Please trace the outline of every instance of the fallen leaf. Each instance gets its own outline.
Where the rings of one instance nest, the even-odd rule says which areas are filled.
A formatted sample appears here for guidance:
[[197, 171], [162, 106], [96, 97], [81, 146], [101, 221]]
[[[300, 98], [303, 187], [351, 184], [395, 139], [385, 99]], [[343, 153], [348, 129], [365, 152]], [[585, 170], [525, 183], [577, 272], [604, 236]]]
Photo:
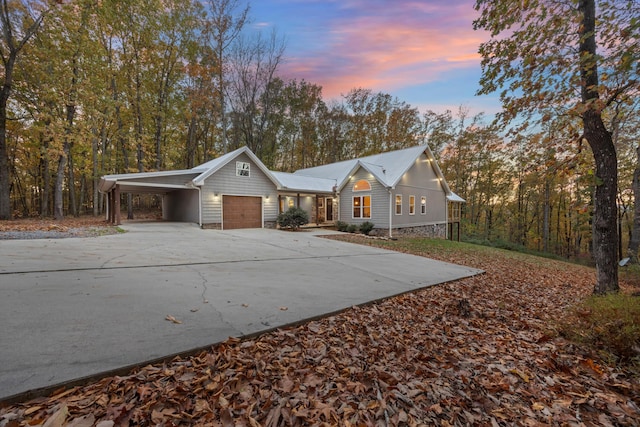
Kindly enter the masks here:
[[67, 406], [65, 404], [55, 412], [47, 420], [43, 425], [43, 427], [60, 427], [64, 426], [66, 418], [68, 417], [69, 413]]
[[529, 376], [525, 373], [519, 370], [514, 368], [515, 369], [511, 369], [509, 372], [518, 376], [526, 383], [528, 383], [530, 380]]
[[532, 406], [532, 409], [535, 410], [540, 411], [544, 409], [545, 407], [546, 406], [538, 402], [534, 402]]
[[174, 316], [168, 315], [165, 318], [165, 320], [170, 321], [175, 324], [180, 324], [183, 322], [179, 320], [177, 320]]
[[285, 306], [281, 306], [279, 309], [282, 311], [287, 311], [288, 309], [289, 308]]
[[89, 414], [72, 420], [67, 424], [67, 427], [92, 427], [95, 423], [95, 417], [93, 414]]

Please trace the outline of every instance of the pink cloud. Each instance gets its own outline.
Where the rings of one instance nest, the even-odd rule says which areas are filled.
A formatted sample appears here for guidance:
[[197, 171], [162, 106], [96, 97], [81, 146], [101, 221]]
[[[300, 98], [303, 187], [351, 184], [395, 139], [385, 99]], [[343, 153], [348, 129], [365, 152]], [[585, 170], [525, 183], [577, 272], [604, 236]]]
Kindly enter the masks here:
[[468, 67], [479, 67], [480, 57], [477, 51], [484, 35], [471, 29], [475, 14], [471, 1], [449, 2], [400, 1], [390, 2], [366, 0], [346, 0], [339, 4], [344, 15], [324, 23], [326, 30], [317, 33], [321, 40], [308, 50], [290, 56], [283, 69], [285, 75], [304, 79], [322, 85], [325, 98], [335, 98], [355, 87], [361, 87], [385, 91], [436, 81], [452, 70]]

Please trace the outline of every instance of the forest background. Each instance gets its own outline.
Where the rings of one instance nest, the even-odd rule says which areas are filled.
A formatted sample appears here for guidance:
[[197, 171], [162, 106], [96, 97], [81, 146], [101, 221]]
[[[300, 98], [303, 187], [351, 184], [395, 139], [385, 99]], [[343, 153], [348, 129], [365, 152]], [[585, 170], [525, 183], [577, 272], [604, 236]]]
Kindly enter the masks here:
[[[456, 111], [421, 111], [389, 94], [356, 87], [338, 99], [324, 100], [321, 85], [306, 81], [280, 78], [278, 69], [286, 57], [286, 39], [275, 32], [257, 32], [250, 29], [250, 6], [237, 0], [79, 0], [71, 2], [2, 1], [2, 47], [5, 110], [0, 109], [0, 121], [6, 124], [6, 139], [0, 142], [0, 173], [4, 157], [8, 173], [0, 175], [0, 190], [10, 192], [9, 215], [4, 217], [103, 215], [105, 205], [96, 183], [105, 174], [190, 168], [246, 144], [270, 169], [288, 171], [428, 143], [452, 189], [467, 201], [462, 210], [462, 238], [552, 253], [565, 258], [591, 259], [593, 194], [597, 181], [590, 147], [580, 138], [580, 121], [574, 116], [549, 113], [536, 127], [521, 123], [507, 132], [480, 114], [471, 116], [463, 106]], [[607, 109], [605, 116], [618, 153], [618, 198], [619, 256], [623, 257], [633, 229], [634, 185], [638, 187], [640, 156], [639, 97], [632, 92]], [[143, 200], [127, 194], [124, 202], [130, 214]]]

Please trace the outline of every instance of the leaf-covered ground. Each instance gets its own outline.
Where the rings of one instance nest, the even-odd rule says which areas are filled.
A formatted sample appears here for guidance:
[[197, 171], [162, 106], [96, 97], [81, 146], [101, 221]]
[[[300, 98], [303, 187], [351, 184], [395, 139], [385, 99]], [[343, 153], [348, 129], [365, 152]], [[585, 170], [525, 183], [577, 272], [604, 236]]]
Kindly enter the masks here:
[[122, 377], [108, 377], [86, 386], [59, 391], [50, 396], [0, 409], [0, 427], [29, 425], [62, 426], [178, 425], [211, 426], [276, 426], [329, 425], [360, 426], [430, 425], [453, 426], [544, 426], [640, 426], [640, 386], [638, 379], [612, 368], [557, 336], [553, 330], [568, 308], [591, 292], [595, 273], [589, 268], [470, 245], [426, 244], [418, 239], [393, 242], [366, 240], [367, 244], [394, 245], [396, 249], [483, 269], [486, 274], [391, 298], [376, 304], [349, 309], [340, 314], [246, 340], [231, 339], [191, 358], [178, 358], [163, 365], [147, 366]]
[[33, 218], [19, 219], [7, 221], [0, 221], [0, 240], [17, 239], [65, 238], [72, 237], [91, 237], [109, 234], [113, 234], [118, 232], [117, 228], [108, 224], [104, 217], [83, 216], [79, 217], [66, 217], [61, 220], [56, 220], [49, 218]]

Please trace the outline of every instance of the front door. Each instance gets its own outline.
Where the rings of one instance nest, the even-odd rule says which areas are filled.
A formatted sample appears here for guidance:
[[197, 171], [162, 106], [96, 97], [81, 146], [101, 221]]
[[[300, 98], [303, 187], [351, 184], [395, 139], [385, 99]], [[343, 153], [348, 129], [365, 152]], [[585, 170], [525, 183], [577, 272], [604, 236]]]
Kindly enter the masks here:
[[326, 198], [325, 201], [325, 218], [326, 222], [333, 221], [333, 199], [331, 198]]

